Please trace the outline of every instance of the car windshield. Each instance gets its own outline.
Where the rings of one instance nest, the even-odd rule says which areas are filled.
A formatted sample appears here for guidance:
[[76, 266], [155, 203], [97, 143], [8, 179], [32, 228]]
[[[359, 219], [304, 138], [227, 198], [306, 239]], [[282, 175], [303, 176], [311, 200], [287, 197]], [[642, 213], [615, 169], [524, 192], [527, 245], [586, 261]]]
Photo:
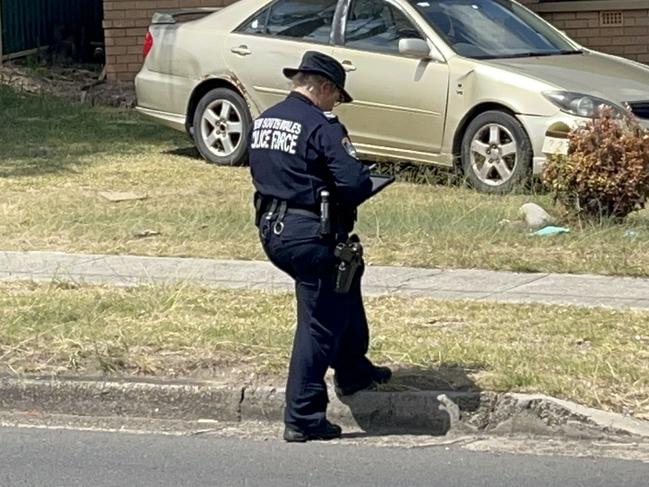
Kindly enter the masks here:
[[408, 0], [412, 4], [454, 51], [463, 56], [478, 59], [487, 59], [547, 55], [555, 55], [579, 53], [573, 46], [547, 23], [524, 8], [508, 0]]

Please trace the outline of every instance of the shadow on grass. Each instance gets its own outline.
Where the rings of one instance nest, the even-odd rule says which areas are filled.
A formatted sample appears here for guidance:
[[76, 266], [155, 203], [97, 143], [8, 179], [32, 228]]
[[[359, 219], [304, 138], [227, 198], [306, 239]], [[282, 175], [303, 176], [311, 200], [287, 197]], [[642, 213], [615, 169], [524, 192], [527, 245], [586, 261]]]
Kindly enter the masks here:
[[[426, 185], [454, 185], [460, 187], [468, 187], [468, 183], [460, 176], [455, 175], [452, 170], [430, 165], [410, 162], [386, 161], [378, 163], [367, 160], [362, 160], [365, 164], [374, 166], [373, 172], [391, 176], [395, 176], [398, 181]], [[164, 151], [164, 154], [182, 157], [197, 160], [203, 159], [196, 147], [192, 146], [171, 149]]]
[[95, 162], [92, 156], [134, 154], [150, 151], [152, 146], [178, 142], [183, 135], [145, 120], [133, 111], [103, 107], [93, 107], [47, 95], [29, 95], [0, 84], [0, 103], [3, 113], [0, 123], [0, 178], [39, 176], [60, 173], [78, 173]]
[[377, 163], [370, 161], [363, 161], [367, 164], [374, 165], [373, 172], [395, 177], [398, 181], [417, 184], [454, 186], [467, 187], [468, 185], [461, 174], [456, 173], [453, 169], [449, 168], [440, 167], [429, 164], [410, 162], [402, 162], [384, 161]]
[[[379, 162], [372, 171], [387, 175], [393, 176], [399, 181], [409, 183], [424, 185], [433, 185], [468, 189], [472, 189], [471, 185], [461, 171], [452, 168], [436, 166], [430, 164], [410, 162]], [[538, 196], [548, 194], [548, 191], [539, 177], [534, 177], [529, 181], [515, 188], [510, 192], [505, 194], [514, 194], [533, 195]], [[373, 164], [369, 161], [364, 161], [368, 164]]]
[[68, 154], [64, 156], [60, 154], [55, 154], [51, 156], [43, 156], [37, 153], [31, 152], [27, 148], [24, 155], [9, 155], [3, 154], [0, 163], [0, 178], [15, 178], [41, 176], [46, 176], [52, 174], [73, 174], [80, 173], [84, 167], [88, 165], [84, 160], [88, 153]]
[[410, 434], [419, 434], [442, 436], [448, 433], [451, 428], [461, 415], [476, 411], [480, 406], [480, 389], [470, 376], [470, 372], [484, 368], [479, 366], [466, 367], [455, 364], [443, 364], [439, 367], [429, 369], [419, 368], [397, 369], [389, 383], [381, 386], [377, 392], [361, 392], [353, 395], [340, 397], [341, 402], [348, 406], [356, 422], [363, 432], [342, 435], [349, 438], [356, 437]]
[[175, 156], [182, 157], [194, 160], [198, 160], [203, 159], [197, 148], [193, 146], [187, 147], [181, 147], [167, 150], [163, 151], [163, 154]]

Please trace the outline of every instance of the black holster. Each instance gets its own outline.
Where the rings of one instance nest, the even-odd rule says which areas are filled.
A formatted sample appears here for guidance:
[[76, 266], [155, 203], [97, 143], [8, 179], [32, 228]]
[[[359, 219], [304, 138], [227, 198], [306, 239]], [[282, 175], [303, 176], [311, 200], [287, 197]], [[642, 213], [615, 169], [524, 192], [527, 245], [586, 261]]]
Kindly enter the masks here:
[[260, 193], [256, 192], [254, 194], [253, 200], [255, 211], [254, 223], [256, 227], [259, 227], [260, 225], [261, 218], [264, 207], [264, 198]]
[[355, 277], [358, 271], [362, 266], [363, 260], [363, 248], [357, 235], [351, 235], [347, 241], [343, 243], [342, 242], [337, 245], [334, 251], [335, 256], [338, 258], [339, 262], [336, 268], [335, 281], [335, 292], [342, 294], [349, 292]]

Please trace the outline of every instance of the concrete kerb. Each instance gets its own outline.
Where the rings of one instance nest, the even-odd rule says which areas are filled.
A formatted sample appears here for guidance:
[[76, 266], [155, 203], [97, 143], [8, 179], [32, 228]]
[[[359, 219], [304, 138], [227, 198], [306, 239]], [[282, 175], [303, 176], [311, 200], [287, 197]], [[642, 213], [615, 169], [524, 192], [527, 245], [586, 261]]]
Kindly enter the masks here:
[[[357, 425], [369, 432], [409, 432], [435, 434], [460, 432], [529, 433], [586, 437], [621, 435], [649, 438], [649, 424], [619, 415], [607, 413], [541, 395], [501, 394], [482, 392], [409, 391], [405, 392], [363, 392], [341, 401], [333, 397], [329, 414], [332, 419], [346, 425]], [[75, 379], [0, 378], [0, 409], [94, 416], [121, 416], [175, 419], [260, 420], [281, 421], [284, 395], [283, 389], [263, 387], [243, 387], [205, 382]], [[508, 273], [489, 271], [370, 267], [365, 280], [365, 290], [372, 294], [419, 295], [447, 299], [451, 298], [558, 303], [572, 302], [583, 305], [649, 308], [649, 279], [615, 278], [603, 276], [584, 276]], [[266, 262], [250, 262], [203, 259], [71, 254], [52, 252], [0, 252], [0, 280], [68, 281], [133, 285], [155, 282], [197, 281], [219, 287], [285, 290], [291, 287], [290, 280]]]
[[[423, 434], [434, 435], [477, 434], [527, 434], [579, 438], [621, 438], [649, 440], [649, 423], [620, 415], [589, 408], [543, 395], [485, 392], [417, 391], [397, 392], [363, 391], [341, 399], [332, 394], [328, 414], [330, 419], [343, 425], [358, 427], [370, 434]], [[3, 377], [0, 381], [0, 410], [83, 416], [102, 416], [148, 418], [155, 419], [241, 421], [250, 420], [281, 421], [284, 403], [284, 389], [271, 387], [235, 386], [204, 381], [114, 380], [91, 378], [25, 378]]]

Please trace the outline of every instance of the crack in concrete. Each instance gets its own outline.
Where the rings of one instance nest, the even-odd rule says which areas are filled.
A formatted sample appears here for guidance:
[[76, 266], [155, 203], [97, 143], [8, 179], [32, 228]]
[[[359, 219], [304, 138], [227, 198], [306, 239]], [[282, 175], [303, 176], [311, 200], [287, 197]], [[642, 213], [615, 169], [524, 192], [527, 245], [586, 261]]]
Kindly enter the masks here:
[[237, 406], [236, 413], [237, 417], [237, 421], [241, 422], [242, 420], [243, 412], [242, 414], [243, 404], [245, 400], [245, 396], [246, 390], [248, 386], [243, 386], [240, 391], [240, 395], [239, 400]]
[[[380, 286], [386, 288], [388, 292], [398, 292], [402, 290], [410, 284], [413, 280], [422, 279], [428, 279], [433, 278], [440, 275], [444, 273], [444, 271], [429, 271], [431, 272], [426, 272], [422, 275], [413, 276], [402, 281], [399, 285], [395, 286], [386, 285]], [[420, 288], [412, 288], [411, 289], [417, 290]], [[371, 285], [374, 287], [379, 287], [375, 285]]]
[[509, 288], [503, 289], [498, 290], [488, 294], [485, 298], [491, 297], [500, 294], [504, 294], [509, 293], [519, 288], [532, 284], [548, 277], [550, 275], [546, 273], [542, 275], [524, 283], [515, 285], [515, 286]]

